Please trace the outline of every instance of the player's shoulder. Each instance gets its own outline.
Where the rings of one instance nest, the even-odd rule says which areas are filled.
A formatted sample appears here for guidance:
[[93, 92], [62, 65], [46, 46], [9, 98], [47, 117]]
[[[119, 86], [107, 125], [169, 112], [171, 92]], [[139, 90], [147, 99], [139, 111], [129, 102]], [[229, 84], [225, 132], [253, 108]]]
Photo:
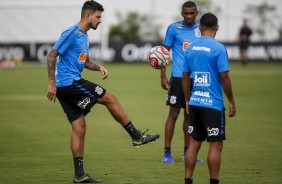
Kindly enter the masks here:
[[169, 28], [182, 28], [183, 26], [182, 21], [178, 21], [171, 23], [169, 26]]
[[215, 39], [213, 39], [214, 42], [218, 47], [223, 48], [225, 49], [225, 45], [221, 42]]
[[79, 24], [75, 24], [71, 26], [66, 29], [62, 32], [62, 36], [70, 38], [70, 37], [74, 37], [78, 35], [78, 34], [82, 34], [81, 28], [77, 25]]
[[225, 50], [226, 49], [224, 44], [220, 42], [215, 39], [210, 37], [202, 36], [203, 37], [199, 37], [194, 40], [193, 41], [189, 46], [187, 50], [189, 49], [190, 50], [195, 50], [200, 49], [200, 51], [203, 47], [207, 47], [213, 50], [223, 50], [221, 49]]
[[216, 38], [206, 37], [200, 37], [200, 39], [202, 39], [207, 42], [209, 42], [209, 43], [218, 47], [225, 47], [225, 45], [221, 42], [215, 39]]

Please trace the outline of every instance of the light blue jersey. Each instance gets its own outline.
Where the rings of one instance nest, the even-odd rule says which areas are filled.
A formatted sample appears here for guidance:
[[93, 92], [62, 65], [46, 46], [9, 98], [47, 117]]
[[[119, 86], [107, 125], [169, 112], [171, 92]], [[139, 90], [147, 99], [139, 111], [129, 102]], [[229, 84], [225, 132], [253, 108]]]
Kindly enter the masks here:
[[67, 86], [72, 84], [73, 80], [77, 80], [81, 79], [81, 73], [84, 67], [85, 63], [88, 53], [89, 48], [88, 39], [88, 35], [80, 28], [78, 24], [75, 24], [64, 31], [59, 39], [55, 44], [53, 48], [59, 53], [59, 57], [57, 58], [57, 62], [55, 75], [56, 79], [56, 86], [59, 87]]
[[200, 37], [200, 32], [198, 28], [198, 23], [197, 23], [192, 27], [187, 26], [183, 25], [183, 21], [180, 21], [173, 23], [168, 27], [165, 38], [163, 44], [167, 46], [171, 47], [172, 53], [172, 62], [171, 77], [182, 77], [182, 70], [183, 64], [184, 52], [191, 43], [192, 41], [198, 37]]
[[229, 70], [228, 57], [226, 49], [224, 45], [214, 39], [210, 37], [202, 37], [193, 41], [188, 48], [185, 53], [184, 60], [183, 72], [189, 72], [192, 80], [193, 88], [191, 92], [191, 97], [188, 105], [192, 105], [204, 107], [216, 109], [221, 111], [224, 106], [223, 95], [223, 91], [220, 78], [220, 72], [228, 72]]

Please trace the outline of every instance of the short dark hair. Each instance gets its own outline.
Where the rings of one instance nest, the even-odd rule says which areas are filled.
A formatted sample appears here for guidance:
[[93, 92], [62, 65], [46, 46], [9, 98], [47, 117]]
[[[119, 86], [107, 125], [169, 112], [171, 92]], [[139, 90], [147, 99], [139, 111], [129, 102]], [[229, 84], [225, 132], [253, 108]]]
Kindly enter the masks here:
[[82, 7], [81, 13], [81, 17], [84, 17], [82, 16], [86, 13], [84, 12], [90, 11], [92, 12], [99, 11], [103, 12], [104, 10], [103, 6], [97, 2], [93, 0], [88, 0], [90, 1], [86, 1]]
[[200, 24], [208, 28], [212, 28], [214, 26], [218, 25], [218, 20], [216, 16], [214, 14], [210, 13], [206, 13], [201, 17], [200, 22]]
[[185, 2], [182, 6], [182, 9], [186, 8], [190, 8], [195, 7], [197, 11], [197, 7], [195, 3], [191, 1], [189, 1]]

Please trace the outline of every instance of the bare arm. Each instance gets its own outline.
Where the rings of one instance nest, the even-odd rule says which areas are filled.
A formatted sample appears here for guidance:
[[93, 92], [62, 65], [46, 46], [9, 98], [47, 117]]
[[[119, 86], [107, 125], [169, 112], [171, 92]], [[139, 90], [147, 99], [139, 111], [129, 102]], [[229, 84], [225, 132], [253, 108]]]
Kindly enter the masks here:
[[[162, 88], [166, 90], [168, 90], [170, 88], [169, 83], [169, 81], [166, 76], [166, 68], [162, 68], [160, 71], [161, 83]], [[165, 47], [169, 52], [170, 48], [170, 47], [163, 45], [163, 47]]]
[[228, 116], [231, 117], [235, 116], [236, 114], [236, 110], [235, 103], [232, 90], [231, 80], [230, 80], [228, 72], [222, 72], [220, 73], [221, 83], [223, 87], [224, 92], [229, 102], [229, 112]]
[[106, 68], [101, 65], [97, 64], [96, 65], [93, 61], [92, 62], [88, 56], [87, 55], [86, 63], [85, 61], [85, 65], [84, 67], [90, 70], [96, 71], [100, 71], [102, 73], [103, 77], [103, 79], [106, 79], [108, 76], [108, 72]]
[[55, 103], [56, 97], [56, 89], [55, 74], [56, 62], [56, 58], [59, 54], [56, 50], [52, 49], [49, 53], [47, 57], [47, 65], [48, 75], [49, 83], [47, 96], [50, 101], [54, 101]]
[[190, 87], [191, 85], [191, 81], [189, 75], [190, 77], [190, 73], [184, 72], [182, 74], [182, 85], [185, 98], [186, 108], [186, 113], [189, 114], [189, 108], [188, 104], [190, 97], [191, 91]]

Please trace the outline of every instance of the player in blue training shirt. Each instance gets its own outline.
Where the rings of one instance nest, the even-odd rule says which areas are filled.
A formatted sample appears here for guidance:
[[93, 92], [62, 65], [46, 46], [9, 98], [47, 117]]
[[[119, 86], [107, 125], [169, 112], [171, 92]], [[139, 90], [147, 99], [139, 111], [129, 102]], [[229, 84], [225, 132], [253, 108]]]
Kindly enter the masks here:
[[[174, 134], [175, 124], [179, 115], [181, 108], [185, 109], [185, 101], [181, 83], [182, 77], [182, 72], [184, 52], [191, 42], [195, 39], [200, 36], [200, 32], [198, 29], [198, 24], [195, 20], [198, 14], [196, 5], [193, 1], [188, 1], [183, 4], [181, 13], [184, 19], [180, 21], [171, 24], [167, 29], [166, 36], [164, 40], [163, 44], [167, 49], [172, 51], [172, 66], [170, 78], [170, 83], [166, 76], [166, 69], [161, 69], [161, 85], [163, 89], [168, 90], [166, 105], [170, 106], [168, 116], [165, 125], [165, 133], [164, 154], [162, 160], [163, 163], [173, 164], [174, 160], [171, 153], [171, 145], [172, 139]], [[184, 110], [183, 130], [184, 136], [184, 157], [189, 144], [189, 138], [188, 131], [189, 121], [187, 115]], [[204, 160], [198, 159], [199, 162], [203, 162]]]
[[72, 127], [71, 144], [71, 149], [73, 156], [75, 175], [73, 181], [75, 183], [100, 183], [100, 181], [93, 178], [84, 172], [83, 164], [84, 144], [84, 140], [86, 132], [86, 122], [85, 117], [86, 115], [96, 103], [105, 105], [115, 120], [121, 124], [131, 137], [134, 147], [138, 147], [155, 140], [159, 138], [159, 134], [145, 134], [136, 129], [123, 109], [114, 93], [106, 90], [99, 85], [81, 78], [81, 73], [84, 68], [95, 71], [101, 71], [104, 80], [108, 77], [108, 71], [102, 65], [96, 64], [89, 59], [89, 46], [87, 33], [90, 28], [96, 30], [101, 21], [101, 16], [104, 9], [102, 5], [92, 0], [84, 3], [81, 13], [81, 20], [76, 24], [65, 30], [50, 52], [47, 57], [47, 62], [49, 83], [47, 96], [50, 100], [55, 102], [57, 97]]
[[[223, 90], [227, 97], [229, 104], [229, 117], [235, 116], [236, 112], [235, 104], [232, 90], [231, 81], [228, 74], [229, 70], [228, 61], [228, 57], [226, 49], [224, 45], [214, 39], [215, 36], [218, 29], [218, 21], [216, 16], [210, 13], [206, 13], [201, 17], [199, 27], [202, 36], [191, 43], [185, 53], [184, 60], [182, 83], [186, 102], [186, 111], [190, 118], [189, 132], [190, 136], [190, 145], [185, 158], [185, 184], [192, 184], [192, 176], [194, 171], [197, 155], [203, 141], [207, 140], [209, 142], [210, 146], [207, 159], [210, 173], [210, 184], [219, 184], [219, 174], [221, 158], [221, 151], [223, 147], [223, 140], [225, 140], [225, 119], [223, 95]], [[191, 80], [193, 88], [191, 89]]]

